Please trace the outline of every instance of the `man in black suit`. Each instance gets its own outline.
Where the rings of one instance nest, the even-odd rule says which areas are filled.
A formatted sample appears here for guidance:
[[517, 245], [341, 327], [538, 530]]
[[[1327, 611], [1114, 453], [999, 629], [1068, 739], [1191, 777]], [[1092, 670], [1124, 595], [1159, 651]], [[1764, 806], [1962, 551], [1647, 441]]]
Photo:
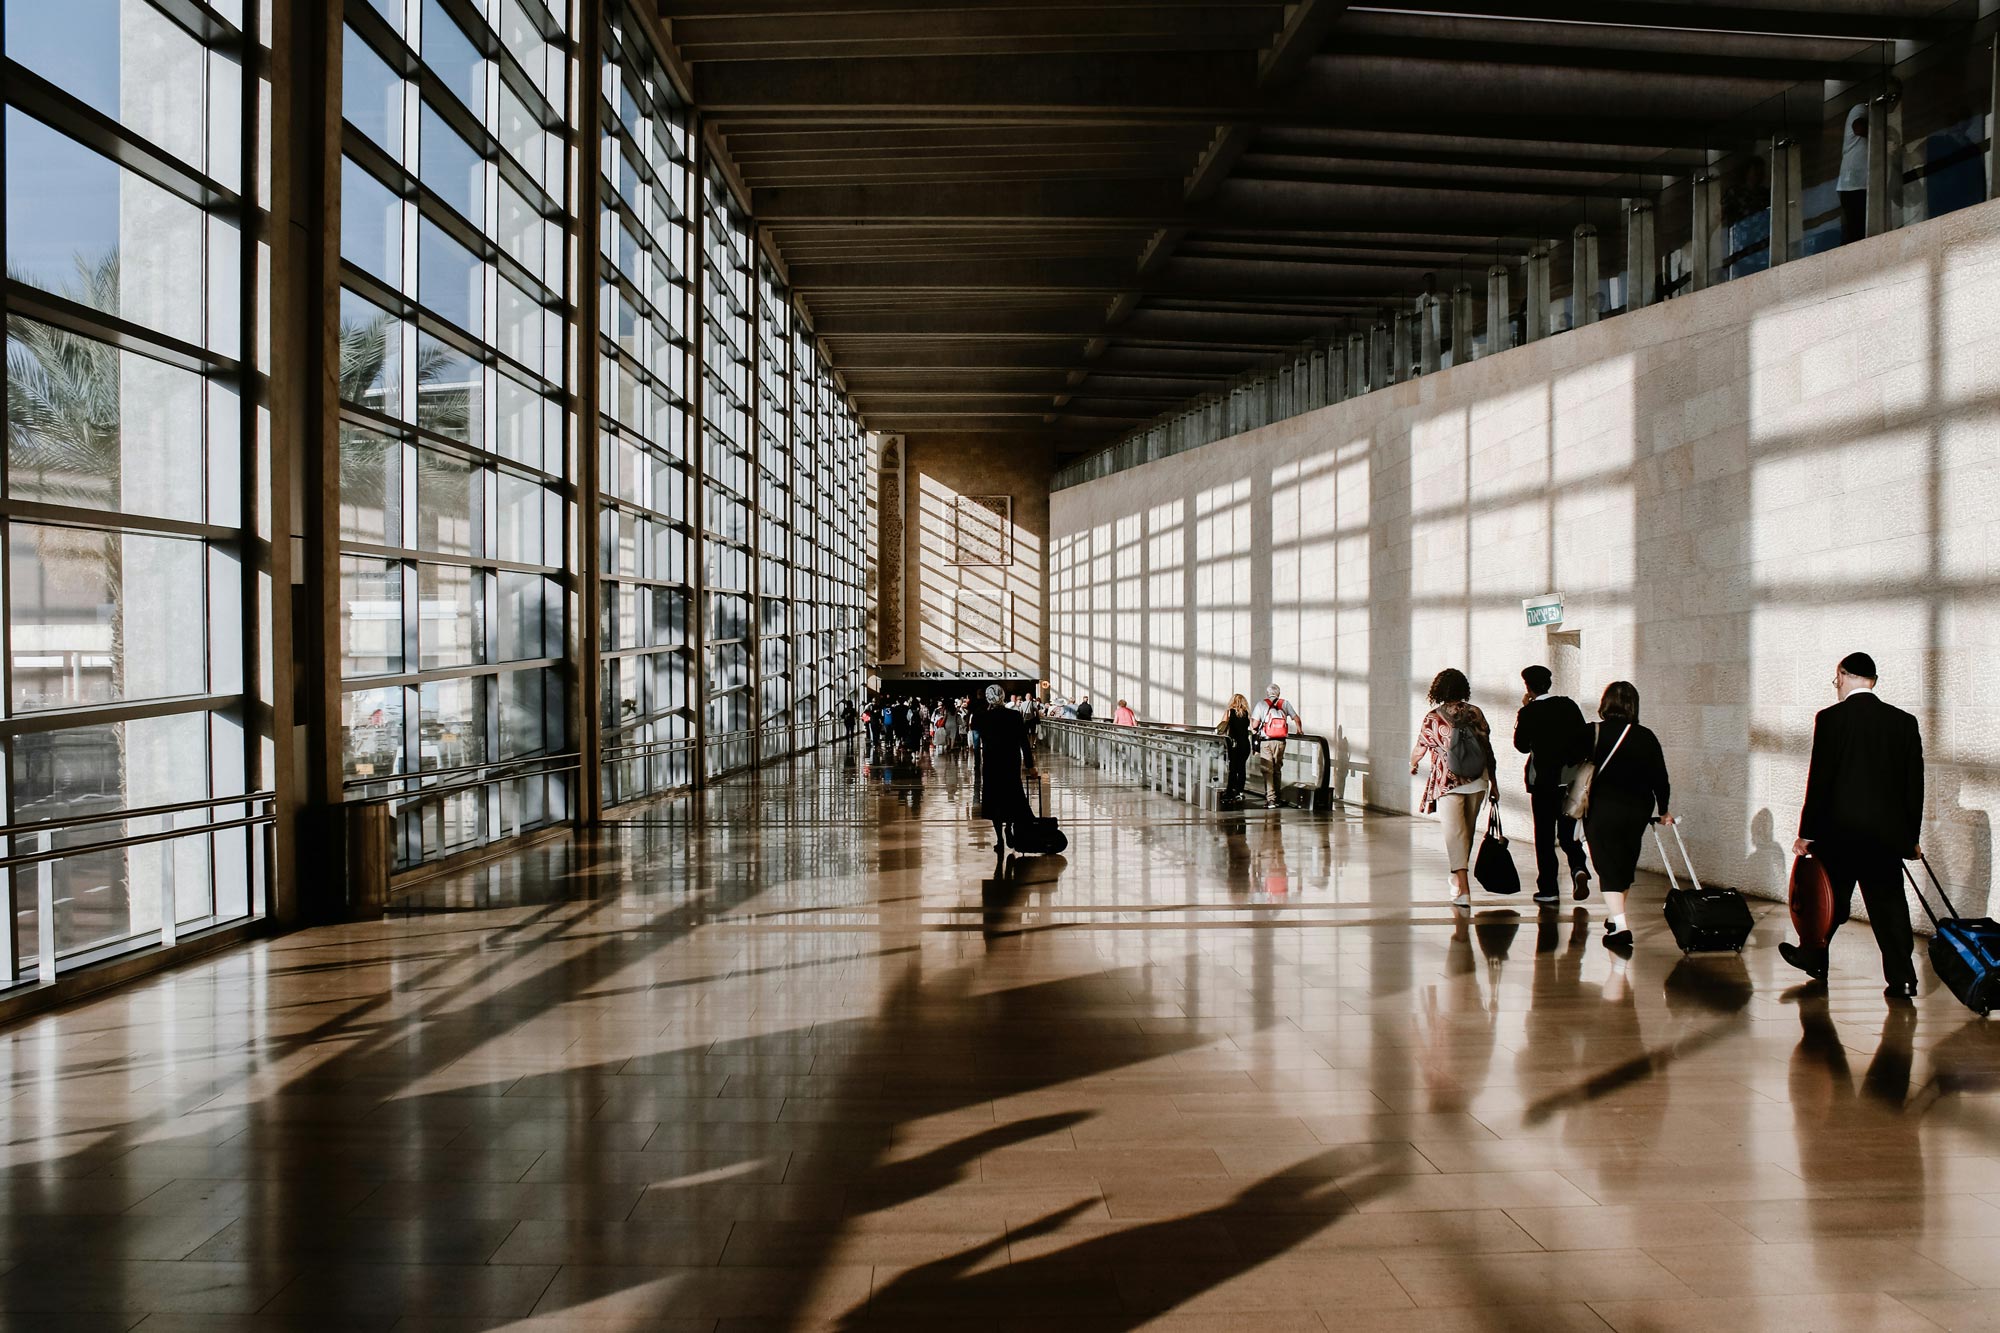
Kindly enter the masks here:
[[[1832, 887], [1834, 929], [1849, 919], [1853, 892], [1858, 882], [1882, 957], [1889, 997], [1910, 997], [1916, 993], [1912, 929], [1900, 862], [1918, 857], [1924, 781], [1921, 738], [1915, 717], [1880, 700], [1874, 693], [1877, 669], [1868, 653], [1852, 653], [1838, 664], [1833, 682], [1839, 702], [1817, 714], [1805, 799], [1793, 855], [1819, 859]], [[1817, 979], [1826, 979], [1827, 951], [1781, 943], [1784, 960]]]
[[1588, 730], [1578, 706], [1569, 697], [1551, 695], [1552, 675], [1546, 667], [1534, 664], [1521, 672], [1526, 689], [1516, 723], [1514, 742], [1516, 750], [1529, 755], [1524, 776], [1531, 801], [1538, 872], [1535, 903], [1548, 908], [1556, 905], [1559, 895], [1558, 842], [1568, 862], [1575, 900], [1582, 901], [1589, 896], [1589, 880], [1584, 849], [1576, 834], [1576, 821], [1562, 814], [1569, 786], [1565, 771], [1583, 760], [1588, 750]]

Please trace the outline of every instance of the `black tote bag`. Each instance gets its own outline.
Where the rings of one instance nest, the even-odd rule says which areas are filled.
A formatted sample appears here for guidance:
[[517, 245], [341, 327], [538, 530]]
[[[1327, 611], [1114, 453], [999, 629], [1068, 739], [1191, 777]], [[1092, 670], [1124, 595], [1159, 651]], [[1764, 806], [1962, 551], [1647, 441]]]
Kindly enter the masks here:
[[1521, 882], [1501, 821], [1496, 791], [1492, 797], [1488, 822], [1474, 861], [1473, 876], [1484, 892], [1499, 895], [1510, 895], [1520, 892]]

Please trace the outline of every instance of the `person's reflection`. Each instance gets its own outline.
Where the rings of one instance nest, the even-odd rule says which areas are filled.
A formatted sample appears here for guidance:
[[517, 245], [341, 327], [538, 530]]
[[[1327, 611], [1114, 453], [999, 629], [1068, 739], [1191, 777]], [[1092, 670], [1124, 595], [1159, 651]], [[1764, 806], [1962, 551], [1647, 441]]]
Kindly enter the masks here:
[[1254, 854], [1247, 837], [1247, 822], [1241, 818], [1232, 818], [1222, 822], [1225, 859], [1225, 885], [1230, 894], [1247, 896], [1252, 890]]
[[[1425, 1082], [1427, 1110], [1434, 1112], [1466, 1112], [1475, 1096], [1484, 1088], [1497, 1044], [1500, 1016], [1499, 977], [1520, 926], [1518, 915], [1507, 911], [1488, 913], [1475, 925], [1456, 913], [1446, 955], [1446, 983], [1433, 991], [1426, 1004], [1427, 1038], [1420, 1065]], [[1481, 990], [1478, 955], [1485, 957], [1487, 985]], [[1481, 1016], [1477, 1022], [1457, 1017], [1475, 1011]]]
[[1254, 873], [1255, 889], [1265, 901], [1284, 901], [1291, 893], [1291, 876], [1282, 824], [1268, 821], [1265, 825], [1257, 847]]
[[[1869, 1192], [1902, 1198], [1922, 1197], [1924, 1183], [1919, 1115], [1908, 1114], [1916, 1014], [1912, 1004], [1894, 1005], [1886, 1013], [1874, 1054], [1857, 1090], [1849, 1065], [1848, 1053], [1831, 1016], [1826, 993], [1810, 989], [1798, 997], [1801, 1036], [1791, 1059], [1788, 1081], [1799, 1173], [1807, 1182], [1850, 1187], [1856, 1174], [1855, 1143], [1866, 1142], [1869, 1150]], [[1817, 1222], [1819, 1210], [1808, 1210]]]

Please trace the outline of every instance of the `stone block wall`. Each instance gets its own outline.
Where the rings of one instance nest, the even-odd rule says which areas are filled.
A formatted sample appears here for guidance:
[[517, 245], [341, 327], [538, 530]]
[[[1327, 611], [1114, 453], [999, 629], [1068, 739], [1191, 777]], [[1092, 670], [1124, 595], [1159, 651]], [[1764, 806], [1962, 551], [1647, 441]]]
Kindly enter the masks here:
[[[1590, 713], [1609, 680], [1632, 679], [1666, 748], [1679, 812], [1703, 877], [1781, 896], [1816, 710], [1830, 702], [1833, 664], [1855, 648], [1876, 656], [1883, 697], [1919, 715], [1928, 757], [1926, 844], [1967, 910], [1992, 902], [1992, 823], [2000, 801], [2000, 711], [1982, 681], [2000, 638], [2000, 205], [1991, 203], [1377, 392], [1054, 495], [1051, 528], [1052, 681], [1057, 692], [1127, 697], [1160, 720], [1210, 721], [1234, 689], [1253, 696], [1275, 677], [1300, 704], [1309, 728], [1336, 737], [1347, 799], [1410, 811], [1418, 791], [1406, 765], [1430, 676], [1444, 665], [1465, 668], [1507, 751], [1522, 665], [1545, 661]], [[1521, 600], [1556, 591], [1567, 605], [1560, 636], [1526, 626]]]

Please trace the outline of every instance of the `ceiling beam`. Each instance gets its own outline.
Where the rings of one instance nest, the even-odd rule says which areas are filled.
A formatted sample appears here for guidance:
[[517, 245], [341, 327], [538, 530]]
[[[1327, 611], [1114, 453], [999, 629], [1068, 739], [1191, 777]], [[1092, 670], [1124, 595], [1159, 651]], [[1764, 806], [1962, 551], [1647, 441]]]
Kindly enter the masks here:
[[1598, 25], [1611, 24], [1653, 28], [1796, 34], [1863, 39], [1931, 40], [1949, 31], [1949, 21], [1937, 17], [1942, 6], [1930, 0], [1873, 0], [1865, 4], [1829, 5], [1820, 0], [1805, 0], [1794, 4], [1742, 3], [1737, 0], [1430, 0], [1424, 4], [1403, 0], [1370, 0], [1370, 8], [1417, 13], [1472, 15]]

